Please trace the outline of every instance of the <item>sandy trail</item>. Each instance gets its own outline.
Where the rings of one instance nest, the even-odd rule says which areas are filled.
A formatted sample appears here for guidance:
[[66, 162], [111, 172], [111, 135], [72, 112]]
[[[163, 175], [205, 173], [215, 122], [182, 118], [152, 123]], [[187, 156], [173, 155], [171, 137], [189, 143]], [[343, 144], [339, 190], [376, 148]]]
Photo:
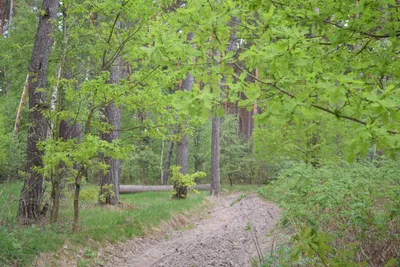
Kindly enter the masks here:
[[251, 266], [252, 259], [258, 259], [258, 253], [266, 254], [271, 247], [272, 240], [267, 238], [266, 234], [275, 226], [279, 217], [280, 211], [276, 204], [264, 201], [255, 194], [245, 195], [237, 193], [231, 195], [223, 196], [215, 200], [215, 205], [208, 219], [199, 220], [192, 229], [184, 231], [173, 231], [167, 234], [167, 238], [147, 238], [135, 239], [117, 246], [105, 251], [106, 266], [135, 266], [139, 267], [156, 266], [174, 267], [195, 266], [201, 267], [206, 266]]

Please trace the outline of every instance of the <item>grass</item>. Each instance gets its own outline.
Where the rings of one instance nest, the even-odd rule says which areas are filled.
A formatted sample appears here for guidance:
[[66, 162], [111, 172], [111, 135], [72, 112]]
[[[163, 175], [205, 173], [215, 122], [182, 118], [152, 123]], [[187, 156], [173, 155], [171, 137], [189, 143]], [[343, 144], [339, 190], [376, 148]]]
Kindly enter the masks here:
[[0, 232], [0, 265], [30, 265], [37, 255], [44, 252], [55, 252], [67, 243], [75, 247], [84, 246], [93, 246], [89, 250], [96, 249], [95, 246], [107, 241], [116, 242], [126, 240], [133, 237], [142, 236], [148, 231], [159, 226], [161, 222], [171, 219], [174, 214], [181, 214], [204, 207], [204, 200], [209, 192], [204, 192], [189, 195], [187, 200], [170, 200], [171, 192], [155, 192], [121, 195], [121, 205], [116, 207], [104, 207], [95, 205], [97, 197], [97, 190], [95, 186], [87, 186], [83, 188], [80, 210], [80, 228], [77, 234], [71, 233], [71, 223], [73, 214], [72, 205], [72, 200], [68, 194], [61, 202], [60, 223], [51, 225], [47, 223], [37, 226], [22, 227], [17, 224], [15, 217], [18, 206], [18, 199], [22, 184], [18, 183], [0, 185]]

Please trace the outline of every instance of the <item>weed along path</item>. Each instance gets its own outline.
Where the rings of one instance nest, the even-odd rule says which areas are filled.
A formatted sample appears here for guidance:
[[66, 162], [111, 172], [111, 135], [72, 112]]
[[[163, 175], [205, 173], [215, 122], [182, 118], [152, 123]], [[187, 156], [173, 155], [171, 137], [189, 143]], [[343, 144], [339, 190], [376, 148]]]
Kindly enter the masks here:
[[279, 218], [280, 211], [276, 204], [264, 201], [255, 194], [247, 195], [237, 193], [214, 199], [215, 204], [212, 211], [207, 212], [205, 218], [193, 223], [185, 230], [178, 230], [172, 231], [159, 238], [145, 238], [137, 239], [106, 249], [102, 254], [106, 266], [135, 266], [139, 267], [156, 266], [172, 267], [195, 266], [252, 266], [252, 261], [258, 261], [260, 257], [269, 251], [273, 245], [273, 238], [267, 238], [266, 234], [273, 229]]

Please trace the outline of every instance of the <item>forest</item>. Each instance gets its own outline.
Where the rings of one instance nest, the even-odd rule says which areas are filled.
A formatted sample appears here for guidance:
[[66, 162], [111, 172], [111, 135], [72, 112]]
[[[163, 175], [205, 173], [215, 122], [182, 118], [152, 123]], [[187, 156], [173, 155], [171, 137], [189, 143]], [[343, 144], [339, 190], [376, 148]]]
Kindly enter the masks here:
[[341, 266], [400, 267], [400, 0], [219, 0], [0, 0], [0, 266]]

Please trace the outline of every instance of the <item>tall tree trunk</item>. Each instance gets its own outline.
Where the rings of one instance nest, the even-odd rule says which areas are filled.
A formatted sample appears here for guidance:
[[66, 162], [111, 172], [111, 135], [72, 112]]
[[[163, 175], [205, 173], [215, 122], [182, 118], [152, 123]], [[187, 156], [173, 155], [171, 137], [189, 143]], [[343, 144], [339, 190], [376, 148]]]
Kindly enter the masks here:
[[218, 117], [216, 113], [212, 120], [212, 133], [211, 156], [211, 188], [210, 192], [211, 196], [215, 196], [217, 197], [219, 196], [220, 188], [220, 140], [221, 122], [219, 117]]
[[47, 93], [39, 89], [46, 88], [47, 72], [48, 60], [52, 43], [53, 26], [57, 16], [59, 0], [43, 0], [42, 12], [40, 16], [38, 28], [33, 49], [32, 56], [28, 69], [29, 73], [28, 90], [29, 88], [29, 109], [30, 107], [27, 153], [27, 178], [22, 189], [19, 203], [18, 216], [21, 223], [28, 223], [33, 221], [37, 221], [40, 217], [40, 206], [43, 194], [43, 190], [44, 178], [42, 174], [36, 172], [35, 168], [39, 168], [43, 167], [42, 153], [37, 146], [38, 142], [45, 140], [48, 135], [48, 121], [43, 114], [49, 107]]
[[[180, 172], [184, 175], [188, 174], [189, 160], [189, 149], [188, 138], [187, 134], [183, 134], [181, 138], [177, 143], [176, 161], [176, 165], [181, 167]], [[194, 77], [187, 71], [186, 77], [181, 83], [180, 89], [183, 91], [191, 91], [193, 87]], [[176, 193], [173, 197], [178, 199], [186, 197], [187, 193], [187, 187], [179, 187], [175, 182], [174, 187]], [[187, 36], [187, 41], [191, 41], [194, 36], [193, 32], [189, 32]], [[182, 134], [182, 127], [180, 126], [178, 130], [178, 134]]]
[[172, 153], [173, 155], [174, 141], [172, 140], [170, 140], [166, 157], [164, 169], [163, 176], [163, 185], [167, 185], [169, 176], [169, 173], [171, 165]]
[[[211, 162], [211, 186], [210, 195], [218, 197], [220, 190], [220, 148], [221, 126], [221, 120], [218, 116], [216, 111], [215, 113], [212, 122]], [[229, 25], [232, 31], [226, 49], [226, 53], [237, 50], [237, 45], [238, 39], [236, 33], [236, 26], [239, 24], [240, 20], [233, 16]], [[226, 77], [223, 78], [218, 89], [219, 89], [219, 95], [221, 95], [221, 91], [228, 89], [221, 85], [221, 84], [225, 84]], [[219, 58], [219, 53], [217, 53], [216, 57]]]
[[[100, 171], [100, 178], [99, 182], [100, 186], [99, 200], [99, 204], [109, 204], [114, 205], [119, 204], [119, 187], [120, 181], [121, 165], [120, 160], [114, 159], [108, 156], [103, 158], [103, 162], [110, 166], [107, 172]], [[113, 101], [107, 107], [103, 109], [104, 121], [111, 125], [112, 129], [110, 132], [101, 132], [101, 139], [110, 142], [110, 143], [118, 139], [119, 139], [119, 133], [122, 111], [122, 107], [117, 107]], [[120, 60], [117, 60], [116, 65], [111, 69], [110, 76], [110, 84], [118, 84], [121, 76], [121, 67]]]
[[[61, 74], [65, 72], [64, 68], [66, 57], [67, 41], [68, 33], [66, 17], [66, 10], [63, 10], [63, 19], [62, 30], [63, 34], [62, 41], [62, 50], [59, 65], [57, 69], [56, 77], [57, 81], [53, 89], [51, 100], [51, 109], [56, 111], [56, 116], [54, 122], [52, 122], [53, 135], [53, 139], [58, 140], [62, 137], [60, 129], [61, 123], [59, 113], [64, 109], [62, 101], [63, 99], [63, 89], [60, 85]], [[58, 220], [59, 209], [59, 205], [61, 194], [61, 190], [62, 176], [61, 171], [63, 166], [63, 162], [59, 162], [55, 168], [54, 178], [52, 176], [52, 190], [51, 194], [52, 202], [52, 206], [50, 219], [51, 223], [56, 223]]]

